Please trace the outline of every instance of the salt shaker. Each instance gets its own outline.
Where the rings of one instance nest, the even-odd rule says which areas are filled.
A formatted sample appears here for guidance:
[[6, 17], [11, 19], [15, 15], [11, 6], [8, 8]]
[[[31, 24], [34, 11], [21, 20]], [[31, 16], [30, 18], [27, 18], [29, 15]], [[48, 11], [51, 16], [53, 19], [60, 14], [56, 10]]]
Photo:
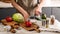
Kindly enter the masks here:
[[50, 27], [49, 26], [49, 18], [47, 18], [46, 21], [46, 28]]

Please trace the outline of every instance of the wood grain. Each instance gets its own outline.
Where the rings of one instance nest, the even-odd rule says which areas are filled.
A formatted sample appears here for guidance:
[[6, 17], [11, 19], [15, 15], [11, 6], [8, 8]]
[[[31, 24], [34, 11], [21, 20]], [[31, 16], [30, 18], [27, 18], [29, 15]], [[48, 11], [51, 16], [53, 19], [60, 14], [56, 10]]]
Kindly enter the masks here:
[[[20, 23], [19, 26], [16, 26], [19, 27], [21, 27], [28, 31], [35, 31], [40, 32], [39, 27], [39, 26], [33, 23], [32, 23], [31, 27], [27, 27], [25, 23]], [[16, 27], [15, 23], [16, 24], [18, 23], [14, 21], [10, 22], [8, 22], [4, 19], [1, 20], [1, 21], [3, 24], [4, 26], [4, 24], [7, 25], [13, 26], [13, 28], [17, 28]]]

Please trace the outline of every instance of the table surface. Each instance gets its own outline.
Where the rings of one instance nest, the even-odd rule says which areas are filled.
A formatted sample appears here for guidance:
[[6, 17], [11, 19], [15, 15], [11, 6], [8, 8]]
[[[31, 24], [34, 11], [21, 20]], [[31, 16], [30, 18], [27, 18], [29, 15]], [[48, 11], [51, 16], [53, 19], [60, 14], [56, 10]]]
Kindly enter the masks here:
[[[26, 31], [26, 30], [22, 28], [21, 30], [16, 30], [17, 32], [16, 33], [6, 32], [0, 32], [0, 34], [60, 34], [60, 33], [52, 32], [48, 32], [44, 31], [46, 32], [43, 31], [39, 33], [38, 33], [34, 31]], [[2, 26], [2, 24], [0, 24], [1, 28]], [[54, 21], [59, 22], [57, 20]]]

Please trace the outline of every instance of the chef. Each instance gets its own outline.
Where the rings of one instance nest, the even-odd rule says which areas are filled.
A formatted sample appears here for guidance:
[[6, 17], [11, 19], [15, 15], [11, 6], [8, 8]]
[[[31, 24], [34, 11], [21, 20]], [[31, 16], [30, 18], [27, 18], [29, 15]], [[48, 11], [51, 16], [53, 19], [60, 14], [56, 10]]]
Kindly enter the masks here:
[[41, 10], [43, 3], [44, 0], [0, 0], [0, 1], [7, 2], [8, 4], [8, 2], [12, 4], [14, 8], [15, 7], [18, 11], [19, 12], [24, 16], [25, 20], [28, 19], [29, 16], [38, 15], [41, 13]]
[[24, 16], [25, 20], [28, 19], [29, 16], [34, 15], [32, 14], [39, 15], [41, 13], [42, 3], [43, 5], [43, 0], [10, 0], [12, 1], [12, 5]]

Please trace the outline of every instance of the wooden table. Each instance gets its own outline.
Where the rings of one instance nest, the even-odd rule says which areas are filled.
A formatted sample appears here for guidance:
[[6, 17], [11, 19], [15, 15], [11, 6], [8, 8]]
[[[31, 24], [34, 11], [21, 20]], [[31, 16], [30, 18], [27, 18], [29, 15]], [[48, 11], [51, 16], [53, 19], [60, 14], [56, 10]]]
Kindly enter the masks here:
[[[34, 31], [26, 31], [25, 29], [21, 28], [21, 30], [15, 30], [18, 31], [14, 34], [60, 34], [60, 33], [52, 32], [43, 32], [43, 31], [39, 33], [38, 33]], [[8, 32], [0, 32], [0, 34], [12, 34], [14, 33]], [[1, 23], [0, 26], [2, 27]], [[58, 20], [55, 21], [58, 22]]]

